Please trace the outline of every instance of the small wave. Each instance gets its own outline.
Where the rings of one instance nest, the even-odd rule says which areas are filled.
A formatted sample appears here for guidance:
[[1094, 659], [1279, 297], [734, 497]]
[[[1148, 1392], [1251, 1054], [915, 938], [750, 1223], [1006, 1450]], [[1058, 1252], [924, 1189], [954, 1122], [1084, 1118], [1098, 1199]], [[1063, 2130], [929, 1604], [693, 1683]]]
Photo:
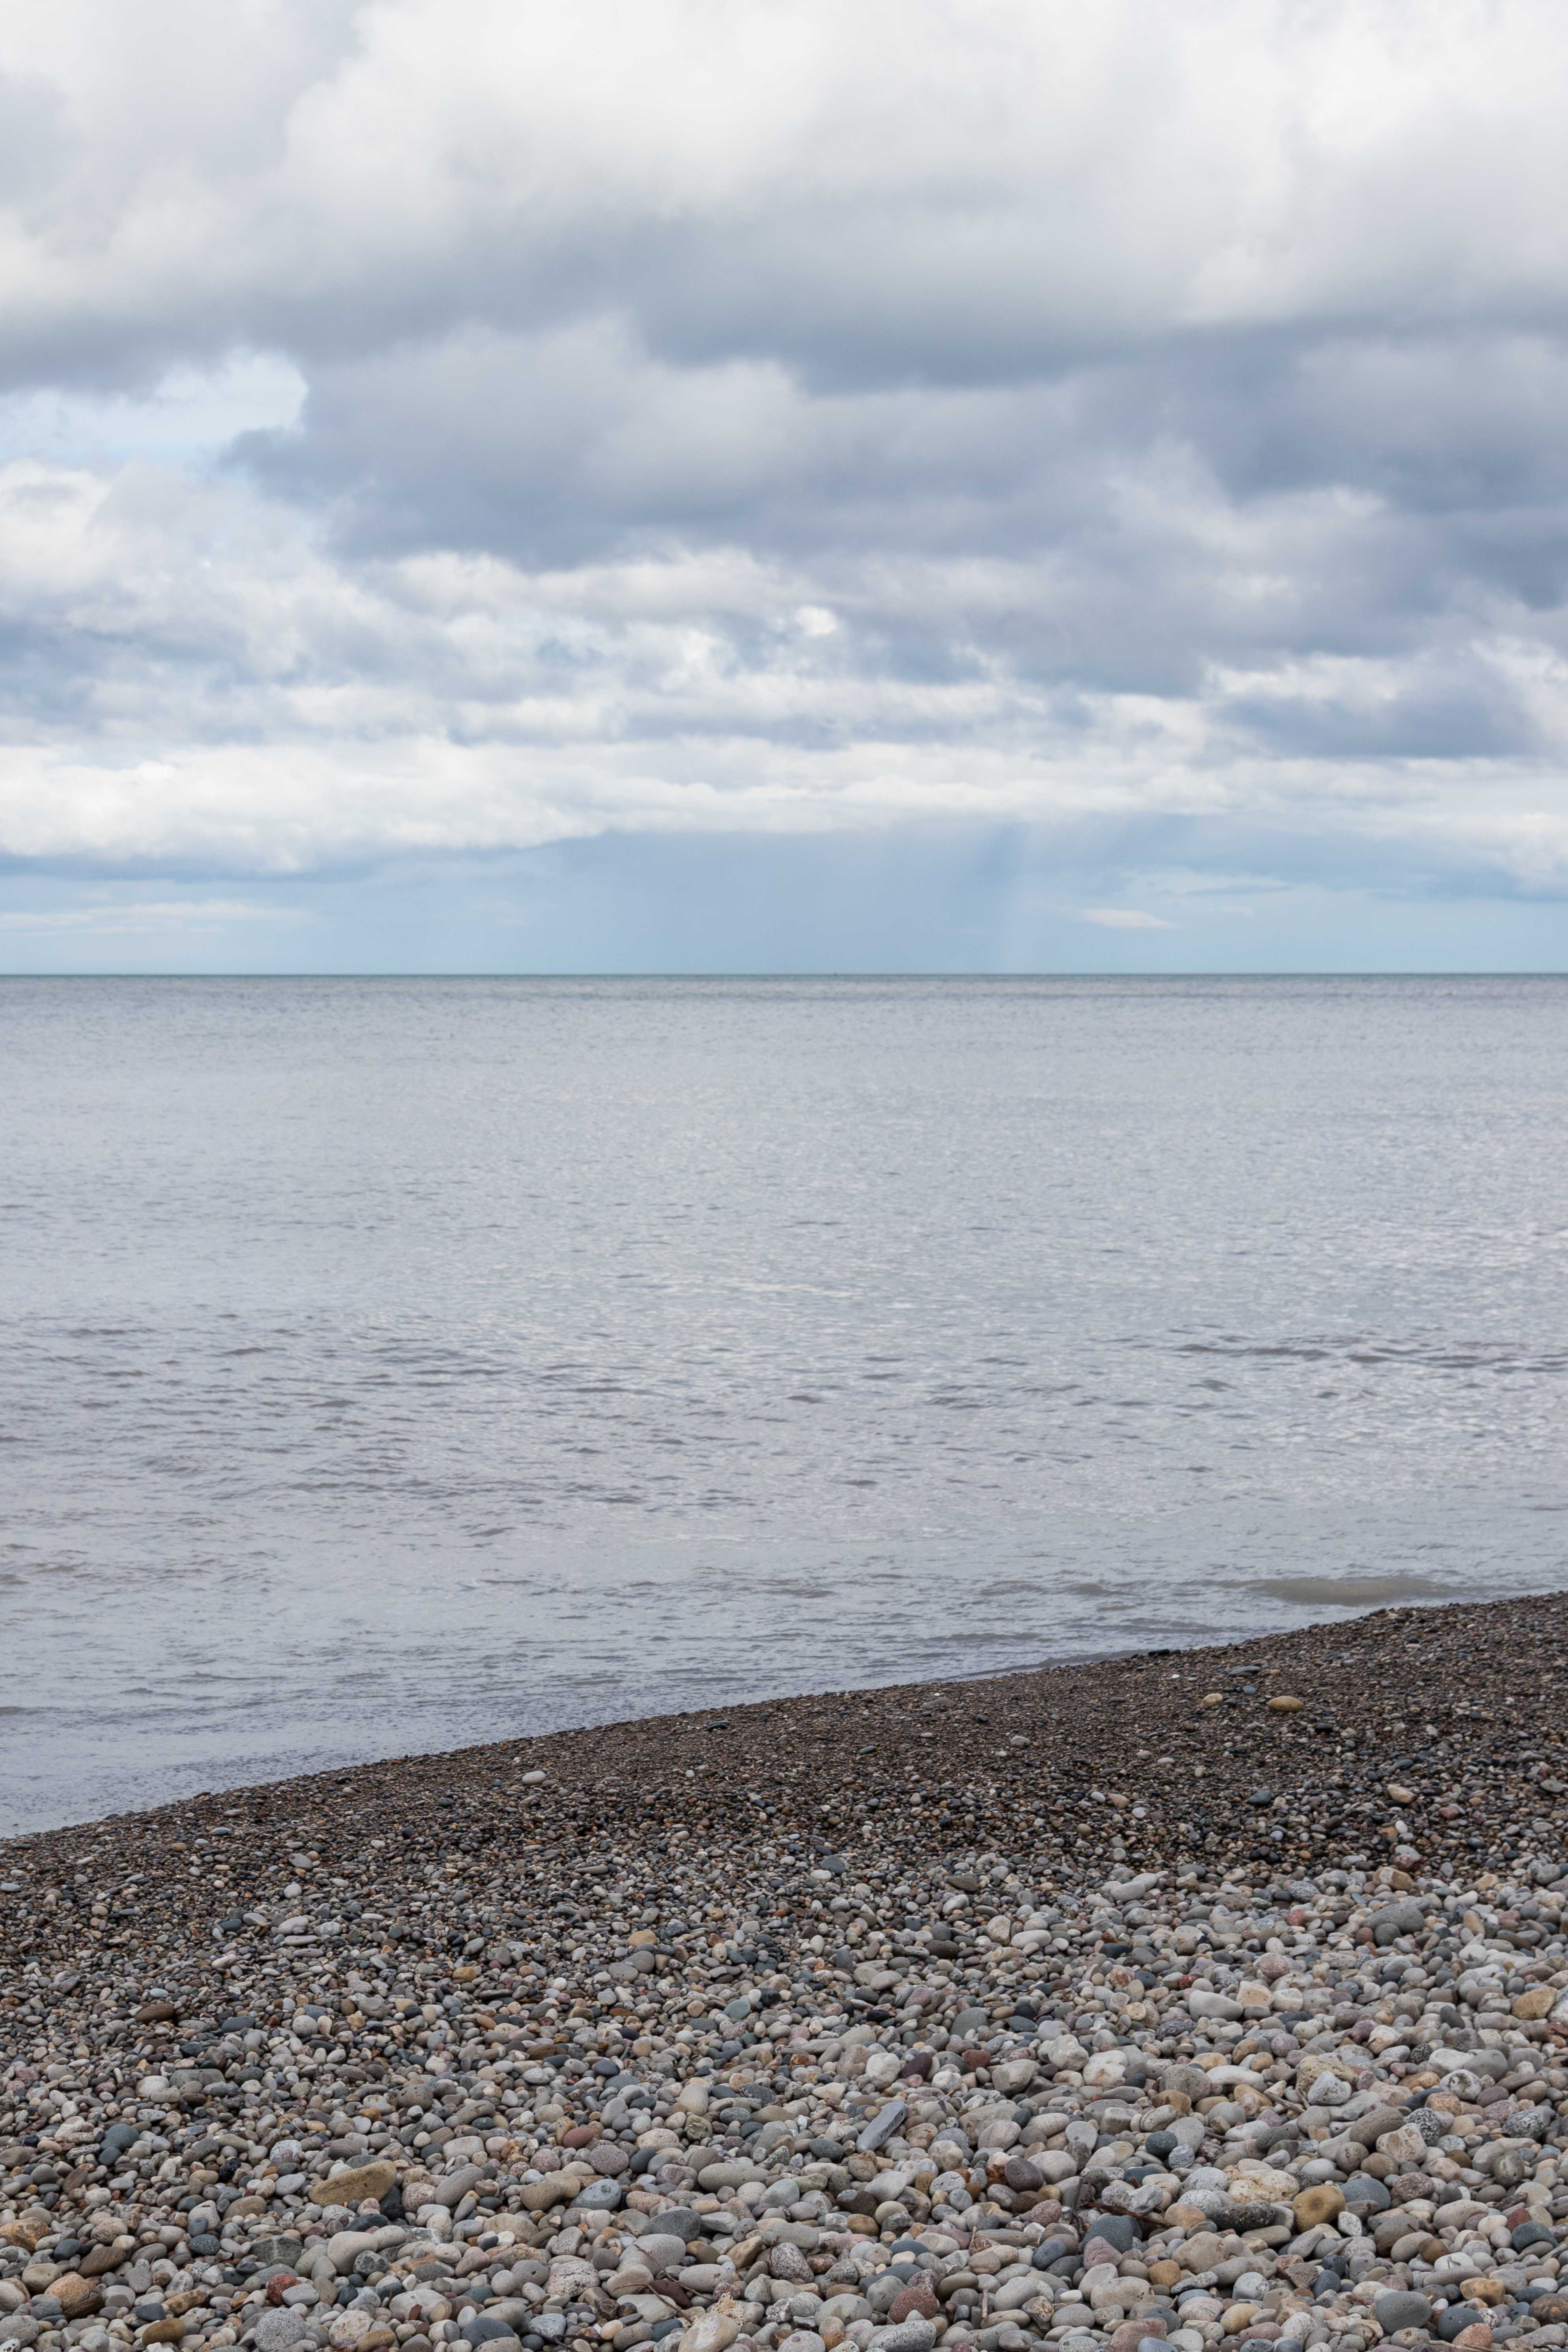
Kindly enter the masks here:
[[1394, 1574], [1381, 1577], [1348, 1578], [1312, 1576], [1271, 1579], [1245, 1586], [1249, 1592], [1267, 1595], [1303, 1607], [1371, 1608], [1399, 1601], [1450, 1596], [1450, 1586], [1415, 1575]]
[[[1281, 1360], [1310, 1363], [1334, 1359], [1363, 1368], [1392, 1366], [1431, 1370], [1556, 1374], [1568, 1368], [1568, 1356], [1559, 1349], [1532, 1349], [1520, 1340], [1408, 1339], [1364, 1335], [1314, 1334], [1262, 1340], [1234, 1334], [1177, 1342], [1171, 1351], [1178, 1356], [1216, 1357], [1236, 1361]], [[1145, 1352], [1161, 1344], [1139, 1338], [1121, 1343]]]

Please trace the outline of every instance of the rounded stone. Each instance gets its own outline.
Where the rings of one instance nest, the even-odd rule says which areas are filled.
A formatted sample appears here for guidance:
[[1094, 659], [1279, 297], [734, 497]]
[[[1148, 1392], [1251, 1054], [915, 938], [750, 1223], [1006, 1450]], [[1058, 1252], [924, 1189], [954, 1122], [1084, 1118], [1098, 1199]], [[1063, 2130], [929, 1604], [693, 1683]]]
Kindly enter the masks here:
[[933, 2320], [940, 2315], [940, 2307], [934, 2289], [930, 2281], [922, 2276], [903, 2288], [894, 2298], [888, 2309], [888, 2318], [894, 2326], [916, 2317]]
[[636, 2252], [629, 2257], [654, 2274], [670, 2271], [685, 2262], [685, 2240], [673, 2232], [666, 2232], [656, 2227], [636, 2237]]
[[1300, 2193], [1293, 2200], [1291, 2209], [1298, 2231], [1303, 2231], [1334, 2221], [1346, 2208], [1346, 2198], [1339, 2187], [1327, 2182], [1321, 2182]]
[[352, 2352], [374, 2324], [369, 2313], [352, 2309], [341, 2313], [331, 2324], [328, 2335], [328, 2343], [335, 2352]]
[[95, 2313], [100, 2307], [102, 2299], [101, 2290], [96, 2282], [68, 2272], [53, 2281], [51, 2290], [67, 2319], [71, 2320]]
[[303, 2314], [292, 2307], [282, 2306], [266, 2311], [257, 2324], [255, 2338], [257, 2352], [291, 2352], [291, 2347], [303, 2343], [309, 2331]]
[[591, 2181], [573, 2201], [574, 2210], [590, 2211], [613, 2211], [618, 2209], [626, 2194], [621, 2182], [614, 2178], [605, 2177]]
[[932, 2352], [936, 2340], [936, 2325], [930, 2319], [915, 2318], [875, 2331], [869, 2339], [869, 2345], [879, 2352]]
[[1135, 2220], [1127, 2214], [1097, 2213], [1091, 2218], [1090, 2235], [1102, 2241], [1114, 2249], [1119, 2255], [1129, 2253], [1141, 2243], [1141, 2232]]
[[1550, 2247], [1555, 2243], [1554, 2234], [1549, 2226], [1534, 2221], [1527, 2221], [1515, 2228], [1511, 2234], [1510, 2242], [1515, 2249], [1521, 2251], [1531, 2246]]
[[1411, 2291], [1390, 2290], [1378, 2294], [1373, 2301], [1373, 2315], [1385, 2336], [1408, 2328], [1426, 2327], [1431, 2316], [1431, 2303], [1426, 2295]]
[[1347, 2137], [1366, 2148], [1373, 2148], [1384, 2134], [1398, 2128], [1405, 2119], [1401, 2111], [1390, 2106], [1380, 2106], [1346, 2125]]

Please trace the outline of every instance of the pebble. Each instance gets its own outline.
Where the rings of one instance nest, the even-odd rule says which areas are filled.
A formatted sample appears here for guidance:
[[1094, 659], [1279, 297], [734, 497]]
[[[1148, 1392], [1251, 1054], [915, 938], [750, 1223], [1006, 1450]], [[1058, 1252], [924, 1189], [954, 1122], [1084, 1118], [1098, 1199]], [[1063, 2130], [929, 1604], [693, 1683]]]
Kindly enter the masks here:
[[1394, 2289], [1378, 2294], [1373, 2301], [1373, 2315], [1384, 2335], [1391, 2335], [1400, 2330], [1413, 2328], [1425, 2329], [1431, 2315], [1431, 2303], [1425, 2294]]
[[[2, 1856], [15, 1929], [0, 1987], [0, 2345], [112, 2352], [178, 2341], [196, 2352], [1212, 2352], [1227, 2345], [1366, 2352], [1378, 2341], [1567, 2345], [1568, 1881], [1550, 1717], [1502, 1710], [1568, 1635], [1546, 1603], [1511, 1612], [1392, 1612], [1326, 1634], [1210, 1653], [902, 1694], [845, 1694], [765, 1708], [366, 1768], [12, 1843]], [[1001, 1729], [1049, 1753], [1048, 1769], [1000, 1755]]]

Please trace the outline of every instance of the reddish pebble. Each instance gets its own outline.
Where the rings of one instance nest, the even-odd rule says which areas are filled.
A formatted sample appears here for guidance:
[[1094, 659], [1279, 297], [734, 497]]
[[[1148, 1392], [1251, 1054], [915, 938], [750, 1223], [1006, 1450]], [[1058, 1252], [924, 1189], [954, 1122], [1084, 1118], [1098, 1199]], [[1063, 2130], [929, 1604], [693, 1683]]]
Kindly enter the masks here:
[[912, 2282], [895, 2297], [889, 2308], [889, 2316], [891, 2323], [896, 2326], [913, 2318], [935, 2319], [939, 2315], [940, 2308], [934, 2291], [929, 2281], [923, 2278]]

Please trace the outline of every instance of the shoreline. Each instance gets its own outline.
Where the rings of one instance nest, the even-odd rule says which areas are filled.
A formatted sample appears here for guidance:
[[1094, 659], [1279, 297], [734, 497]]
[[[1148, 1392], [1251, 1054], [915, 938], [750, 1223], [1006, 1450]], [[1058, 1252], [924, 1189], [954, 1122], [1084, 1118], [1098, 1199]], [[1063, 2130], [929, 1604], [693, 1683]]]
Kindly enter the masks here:
[[1500, 1603], [1405, 1607], [1253, 1641], [658, 1717], [304, 1776], [6, 1841], [0, 1864], [0, 2345], [100, 2352], [164, 2343], [323, 2352], [629, 2352], [647, 2342], [694, 2351], [1124, 2352], [1408, 2342], [1568, 2344], [1568, 1874], [1561, 1661], [1568, 1650], [1568, 1595]]
[[[1247, 1643], [1198, 1639], [1186, 1644], [1068, 1650], [1019, 1663], [981, 1665], [927, 1677], [843, 1685], [824, 1685], [693, 1707], [656, 1706], [631, 1716], [606, 1716], [537, 1730], [517, 1729], [489, 1740], [460, 1740], [376, 1755], [351, 1754], [289, 1763], [252, 1780], [225, 1780], [213, 1788], [184, 1787], [111, 1812], [89, 1813], [68, 1821], [0, 1828], [0, 1853], [12, 1844], [161, 1811], [182, 1804], [247, 1796], [296, 1783], [334, 1784], [347, 1775], [377, 1766], [395, 1768], [540, 1745], [547, 1741], [617, 1735], [661, 1726], [683, 1725], [710, 1717], [763, 1716], [773, 1710], [821, 1704], [868, 1702], [884, 1696], [903, 1696], [918, 1702], [934, 1692], [959, 1696], [977, 1685], [1079, 1672], [1093, 1666], [1111, 1666], [1243, 1650]], [[1476, 1604], [1424, 1597], [1410, 1601], [1395, 1598], [1353, 1604], [1355, 1613], [1300, 1627], [1258, 1631], [1256, 1643], [1274, 1643], [1290, 1633], [1331, 1633], [1341, 1627], [1411, 1607], [1427, 1613]]]
[[[1359, 1763], [1379, 1753], [1403, 1765], [1430, 1739], [1493, 1750], [1532, 1744], [1527, 1725], [1505, 1717], [1512, 1691], [1529, 1688], [1549, 1702], [1553, 1663], [1568, 1663], [1568, 1593], [1542, 1593], [1492, 1602], [1394, 1602], [1350, 1618], [1222, 1643], [1095, 1654], [922, 1682], [826, 1689], [384, 1757], [172, 1798], [157, 1805], [0, 1837], [0, 1859], [201, 1811], [323, 1805], [352, 1792], [382, 1802], [404, 1781], [412, 1796], [431, 1780], [504, 1783], [533, 1766], [566, 1789], [633, 1801], [684, 1793], [680, 1783], [695, 1775], [706, 1798], [723, 1808], [726, 1780], [771, 1781], [773, 1801], [858, 1776], [874, 1783], [899, 1770], [965, 1789], [964, 1817], [991, 1797], [1005, 1809], [1022, 1762], [1045, 1766], [1069, 1809], [1087, 1786], [1099, 1710], [1136, 1704], [1152, 1733], [1178, 1741], [1171, 1769], [1202, 1766], [1211, 1796], [1233, 1806], [1247, 1760], [1271, 1753], [1253, 1709], [1225, 1717], [1230, 1743], [1197, 1738], [1187, 1684], [1205, 1673], [1246, 1684], [1245, 1665], [1256, 1659], [1262, 1679], [1303, 1698], [1300, 1727], [1268, 1717], [1261, 1727], [1306, 1744], [1291, 1761], [1321, 1763], [1350, 1733]], [[1409, 1663], [1380, 1649], [1401, 1631], [1434, 1666], [1454, 1662], [1471, 1680], [1466, 1691], [1393, 1705], [1374, 1682]], [[1193, 1804], [1173, 1808], [1164, 1796], [1136, 1838], [1170, 1844]], [[1112, 1740], [1098, 1768], [1125, 1779], [1137, 1757]], [[782, 1770], [774, 1751], [785, 1738], [797, 1742], [795, 1767]], [[1542, 1724], [1539, 1737], [1553, 1747], [1568, 1737], [1568, 1709], [1560, 1733]], [[1427, 1840], [1451, 1851], [1437, 1823], [1426, 1822]], [[1312, 1833], [1286, 1848], [1310, 1851]]]
[[[436, 1760], [532, 1748], [546, 1742], [619, 1735], [716, 1717], [764, 1716], [770, 1711], [836, 1701], [847, 1704], [900, 1695], [919, 1702], [934, 1692], [960, 1696], [978, 1685], [1005, 1681], [1023, 1683], [1096, 1667], [1237, 1653], [1249, 1646], [1243, 1639], [1223, 1643], [1203, 1637], [1188, 1643], [1067, 1650], [1019, 1663], [978, 1665], [927, 1677], [843, 1685], [826, 1685], [721, 1702], [701, 1707], [658, 1706], [629, 1716], [609, 1716], [535, 1730], [517, 1729], [491, 1740], [462, 1740], [378, 1755], [348, 1754], [321, 1760], [291, 1761], [254, 1780], [235, 1779], [210, 1789], [188, 1786], [127, 1807], [124, 1812], [90, 1813], [70, 1821], [0, 1829], [0, 1852], [11, 1844], [163, 1811], [185, 1803], [246, 1796], [298, 1782], [334, 1783], [347, 1775], [377, 1766], [401, 1768]], [[1374, 1617], [1411, 1611], [1428, 1615], [1477, 1606], [1474, 1602], [1429, 1597], [1402, 1598], [1396, 1593], [1385, 1600], [1342, 1604], [1347, 1614], [1301, 1626], [1257, 1631], [1253, 1647], [1306, 1634], [1325, 1637]], [[1548, 1595], [1525, 1594], [1506, 1605], [1527, 1605]]]

